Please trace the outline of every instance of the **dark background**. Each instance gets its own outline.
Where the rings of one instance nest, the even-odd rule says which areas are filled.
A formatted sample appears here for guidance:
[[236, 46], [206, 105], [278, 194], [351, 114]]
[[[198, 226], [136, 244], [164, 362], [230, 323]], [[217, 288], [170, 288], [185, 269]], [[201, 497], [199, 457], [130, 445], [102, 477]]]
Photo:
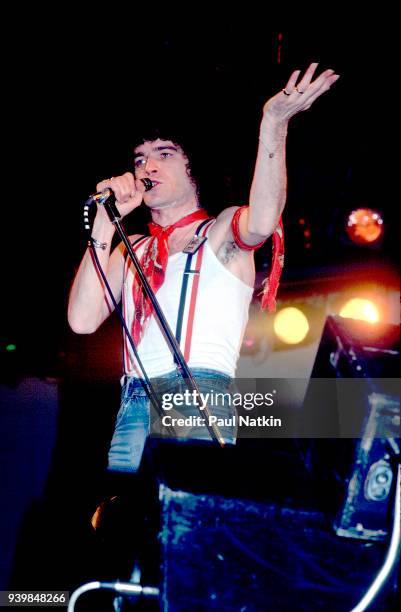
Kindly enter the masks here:
[[[145, 125], [169, 121], [191, 138], [203, 188], [202, 203], [214, 214], [227, 205], [247, 202], [256, 152], [258, 129], [264, 102], [283, 87], [292, 71], [318, 61], [318, 72], [330, 66], [342, 77], [309, 111], [291, 120], [288, 139], [288, 198], [284, 219], [286, 234], [286, 263], [282, 285], [317, 279], [359, 274], [374, 281], [398, 285], [395, 251], [397, 228], [396, 204], [389, 194], [389, 154], [381, 137], [392, 132], [393, 83], [385, 82], [383, 71], [389, 60], [388, 34], [377, 13], [363, 12], [351, 23], [348, 10], [336, 6], [326, 16], [317, 12], [312, 26], [309, 15], [280, 17], [248, 5], [224, 12], [188, 5], [186, 11], [153, 5], [142, 8], [111, 6], [93, 9], [88, 17], [70, 5], [57, 4], [57, 8], [15, 7], [4, 23], [2, 115], [4, 138], [2, 223], [4, 285], [0, 331], [2, 399], [4, 403], [3, 472], [2, 540], [6, 549], [0, 578], [4, 588], [71, 588], [97, 576], [98, 549], [88, 523], [98, 501], [114, 491], [104, 480], [108, 446], [118, 404], [120, 364], [120, 330], [113, 320], [92, 337], [77, 337], [67, 328], [66, 309], [68, 290], [86, 244], [82, 221], [83, 203], [100, 179], [130, 170], [130, 146]], [[384, 239], [376, 246], [358, 247], [347, 239], [344, 229], [348, 213], [361, 205], [380, 211], [385, 223]], [[270, 244], [257, 255], [257, 270], [265, 273], [270, 257]], [[128, 227], [144, 227], [145, 217], [138, 211]], [[302, 231], [310, 229], [309, 249]], [[5, 351], [8, 344], [16, 344], [17, 351]]]
[[[283, 87], [293, 69], [305, 69], [311, 61], [319, 61], [318, 72], [330, 66], [342, 77], [309, 111], [291, 120], [288, 141], [288, 200], [284, 218], [286, 230], [286, 264], [283, 281], [293, 281], [352, 270], [353, 264], [363, 264], [380, 278], [383, 268], [395, 270], [394, 258], [396, 230], [395, 204], [386, 191], [389, 155], [382, 141], [382, 134], [393, 130], [388, 110], [389, 92], [382, 75], [389, 54], [387, 33], [378, 16], [365, 13], [352, 23], [347, 12], [318, 19], [313, 27], [306, 14], [292, 25], [288, 17], [268, 17], [253, 7], [218, 13], [193, 7], [191, 13], [148, 7], [134, 12], [133, 7], [98, 9], [85, 20], [78, 10], [61, 5], [57, 12], [25, 9], [23, 19], [9, 20], [10, 38], [6, 51], [3, 123], [12, 137], [7, 140], [3, 218], [5, 286], [5, 313], [1, 320], [1, 353], [9, 342], [17, 345], [20, 363], [31, 375], [60, 373], [71, 336], [66, 323], [66, 301], [71, 281], [85, 246], [82, 218], [83, 203], [99, 179], [129, 170], [131, 144], [143, 127], [167, 120], [192, 137], [204, 189], [202, 202], [213, 213], [226, 205], [246, 203], [255, 158], [261, 110], [266, 99]], [[351, 210], [360, 206], [372, 207], [383, 215], [386, 231], [383, 242], [373, 247], [356, 247], [346, 236], [343, 223]], [[270, 245], [257, 255], [258, 270], [265, 268], [270, 258]], [[310, 248], [305, 248], [304, 227], [311, 231]], [[143, 225], [143, 214], [128, 223], [128, 227]]]

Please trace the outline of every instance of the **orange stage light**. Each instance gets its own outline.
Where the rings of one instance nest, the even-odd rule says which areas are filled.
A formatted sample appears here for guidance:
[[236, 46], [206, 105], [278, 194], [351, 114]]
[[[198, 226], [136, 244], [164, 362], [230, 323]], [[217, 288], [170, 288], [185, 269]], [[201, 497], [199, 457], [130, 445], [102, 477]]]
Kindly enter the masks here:
[[371, 244], [377, 241], [383, 233], [383, 221], [379, 213], [371, 209], [365, 208], [360, 208], [351, 212], [348, 218], [346, 230], [350, 239], [357, 244]]

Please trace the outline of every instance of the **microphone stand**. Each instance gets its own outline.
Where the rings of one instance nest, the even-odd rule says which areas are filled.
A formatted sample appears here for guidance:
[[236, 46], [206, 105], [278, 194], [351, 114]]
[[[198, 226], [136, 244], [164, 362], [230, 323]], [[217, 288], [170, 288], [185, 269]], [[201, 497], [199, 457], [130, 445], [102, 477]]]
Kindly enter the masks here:
[[[169, 325], [152, 289], [142, 269], [139, 261], [133, 249], [126, 232], [120, 221], [121, 217], [115, 204], [115, 195], [111, 190], [107, 190], [106, 200], [98, 200], [105, 208], [109, 218], [115, 227], [119, 236], [124, 244], [137, 272], [144, 289], [145, 293], [150, 300], [154, 309], [156, 317], [162, 328], [168, 345], [175, 357], [182, 376], [191, 391], [195, 391], [198, 397], [200, 397], [200, 393], [196, 382], [186, 362], [179, 345]], [[225, 443], [218, 427], [215, 423], [210, 423], [211, 413], [208, 406], [204, 406], [203, 412], [206, 418], [206, 425], [213, 441], [217, 442], [223, 448]], [[199, 405], [198, 407], [199, 413], [202, 415]]]

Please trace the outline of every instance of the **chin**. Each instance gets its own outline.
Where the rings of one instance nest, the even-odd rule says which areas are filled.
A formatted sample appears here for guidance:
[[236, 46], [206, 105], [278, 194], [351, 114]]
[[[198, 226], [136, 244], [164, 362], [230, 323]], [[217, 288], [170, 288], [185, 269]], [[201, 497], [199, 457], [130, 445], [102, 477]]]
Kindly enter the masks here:
[[160, 209], [160, 210], [174, 207], [177, 203], [174, 201], [170, 201], [162, 200], [158, 198], [156, 198], [149, 201], [144, 201], [145, 205], [149, 207], [151, 209]]
[[149, 197], [145, 199], [144, 198], [144, 203], [147, 207], [152, 208], [153, 208], [161, 206], [168, 204], [168, 203], [163, 200], [159, 199], [161, 198], [154, 197], [150, 198]]

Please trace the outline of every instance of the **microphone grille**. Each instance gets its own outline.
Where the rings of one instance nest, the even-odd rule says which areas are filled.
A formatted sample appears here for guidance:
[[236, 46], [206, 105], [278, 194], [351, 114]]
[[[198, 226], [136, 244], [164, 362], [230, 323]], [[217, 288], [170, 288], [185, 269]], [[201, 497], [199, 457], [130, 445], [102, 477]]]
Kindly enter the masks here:
[[148, 178], [143, 178], [141, 180], [145, 187], [145, 190], [148, 191], [151, 189], [152, 189], [153, 185], [152, 181]]

